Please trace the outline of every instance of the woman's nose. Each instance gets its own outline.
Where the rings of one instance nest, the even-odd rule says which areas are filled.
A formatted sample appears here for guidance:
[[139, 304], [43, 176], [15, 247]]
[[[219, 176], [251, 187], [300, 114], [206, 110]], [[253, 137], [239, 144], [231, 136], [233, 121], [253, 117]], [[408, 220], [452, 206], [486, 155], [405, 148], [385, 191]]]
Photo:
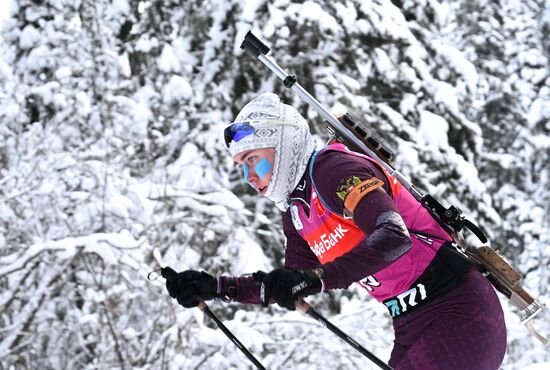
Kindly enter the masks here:
[[253, 183], [252, 182], [257, 180], [259, 178], [258, 177], [253, 169], [252, 172], [246, 163], [245, 162], [242, 166], [243, 170], [243, 175], [244, 181], [250, 185], [250, 186], [254, 187]]

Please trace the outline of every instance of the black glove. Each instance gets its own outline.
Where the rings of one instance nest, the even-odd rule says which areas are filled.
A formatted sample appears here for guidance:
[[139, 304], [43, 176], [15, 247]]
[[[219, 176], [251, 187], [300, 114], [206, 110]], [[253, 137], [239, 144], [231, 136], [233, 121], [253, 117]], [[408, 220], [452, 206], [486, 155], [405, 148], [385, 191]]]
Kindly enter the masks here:
[[215, 298], [217, 294], [217, 282], [214, 277], [203, 271], [188, 270], [178, 273], [169, 267], [161, 268], [161, 274], [166, 280], [166, 287], [171, 297], [177, 299], [178, 303], [184, 307], [189, 308], [197, 306], [200, 300], [209, 300]]
[[270, 299], [274, 299], [280, 306], [291, 310], [295, 310], [295, 300], [300, 297], [304, 297], [310, 295], [320, 292], [323, 286], [322, 278], [324, 274], [324, 270], [320, 269], [303, 271], [287, 268], [280, 268], [267, 273], [259, 271], [254, 274], [254, 278], [260, 285], [260, 299], [262, 306], [266, 307], [269, 303]]

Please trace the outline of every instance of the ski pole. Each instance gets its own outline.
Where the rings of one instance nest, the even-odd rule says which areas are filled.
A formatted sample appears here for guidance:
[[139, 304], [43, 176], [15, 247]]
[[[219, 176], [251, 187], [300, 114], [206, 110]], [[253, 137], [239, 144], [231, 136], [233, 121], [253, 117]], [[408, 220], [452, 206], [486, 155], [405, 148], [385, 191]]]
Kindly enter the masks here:
[[358, 343], [352, 338], [340, 329], [333, 324], [319, 313], [310, 305], [302, 299], [300, 298], [295, 301], [296, 308], [302, 312], [307, 314], [319, 322], [319, 323], [327, 328], [354, 348], [381, 368], [387, 370], [392, 370], [392, 367], [391, 367], [365, 348]]
[[[205, 314], [214, 321], [217, 326], [244, 354], [259, 370], [267, 370], [238, 339], [223, 323], [209, 308], [203, 300], [199, 300], [197, 307]], [[161, 276], [167, 280], [173, 280], [177, 279], [177, 273], [173, 269], [169, 267], [161, 268]], [[151, 280], [151, 274], [150, 272], [147, 278]]]
[[198, 304], [197, 307], [210, 318], [214, 321], [219, 329], [233, 342], [258, 369], [262, 370], [266, 369], [242, 343], [238, 339], [221, 321], [209, 308], [205, 302], [201, 300]]

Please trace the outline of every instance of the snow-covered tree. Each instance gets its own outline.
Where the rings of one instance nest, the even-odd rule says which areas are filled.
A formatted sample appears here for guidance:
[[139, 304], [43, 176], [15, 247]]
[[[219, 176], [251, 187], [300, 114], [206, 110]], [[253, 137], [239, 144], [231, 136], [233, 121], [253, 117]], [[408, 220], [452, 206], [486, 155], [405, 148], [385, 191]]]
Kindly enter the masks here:
[[[11, 0], [11, 14], [2, 27], [0, 70], [0, 310], [0, 368], [94, 368], [247, 369], [251, 366], [226, 338], [195, 310], [183, 310], [168, 299], [161, 280], [147, 281], [146, 274], [163, 266], [242, 274], [281, 265], [284, 248], [276, 208], [247, 189], [222, 144], [221, 131], [247, 101], [262, 92], [273, 91], [298, 108], [309, 121], [320, 142], [327, 138], [319, 115], [279, 82], [265, 67], [242, 52], [239, 46], [246, 32], [251, 29], [272, 48], [272, 53], [281, 66], [298, 77], [300, 83], [330, 109], [344, 106], [393, 149], [398, 167], [419, 186], [445, 202], [455, 204], [482, 226], [496, 246], [517, 263], [532, 291], [548, 294], [550, 170], [550, 102], [549, 51], [550, 9], [545, 1], [348, 0], [330, 1], [203, 0], [191, 1], [161, 0]], [[212, 303], [212, 308], [268, 368], [366, 368], [365, 360], [350, 347], [304, 317], [273, 307], [268, 309]], [[315, 303], [338, 324], [383, 359], [389, 356], [391, 324], [383, 308], [353, 290], [333, 293], [331, 299], [315, 297]], [[526, 332], [511, 321], [509, 354], [503, 368], [514, 369], [550, 359]]]

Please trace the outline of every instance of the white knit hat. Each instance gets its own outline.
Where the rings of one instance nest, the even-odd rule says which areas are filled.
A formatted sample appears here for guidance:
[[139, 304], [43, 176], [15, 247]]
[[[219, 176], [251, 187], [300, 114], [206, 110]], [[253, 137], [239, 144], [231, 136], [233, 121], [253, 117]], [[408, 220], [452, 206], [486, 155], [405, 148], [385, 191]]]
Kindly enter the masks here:
[[253, 129], [253, 133], [237, 141], [230, 141], [228, 148], [232, 156], [244, 151], [263, 148], [275, 148], [276, 152], [272, 178], [264, 195], [274, 202], [278, 208], [284, 211], [288, 208], [288, 198], [290, 194], [298, 184], [306, 169], [310, 158], [315, 148], [315, 143], [309, 131], [309, 126], [305, 120], [295, 108], [281, 102], [279, 97], [272, 93], [264, 93], [251, 101], [240, 111], [232, 125], [239, 122], [248, 122]]

